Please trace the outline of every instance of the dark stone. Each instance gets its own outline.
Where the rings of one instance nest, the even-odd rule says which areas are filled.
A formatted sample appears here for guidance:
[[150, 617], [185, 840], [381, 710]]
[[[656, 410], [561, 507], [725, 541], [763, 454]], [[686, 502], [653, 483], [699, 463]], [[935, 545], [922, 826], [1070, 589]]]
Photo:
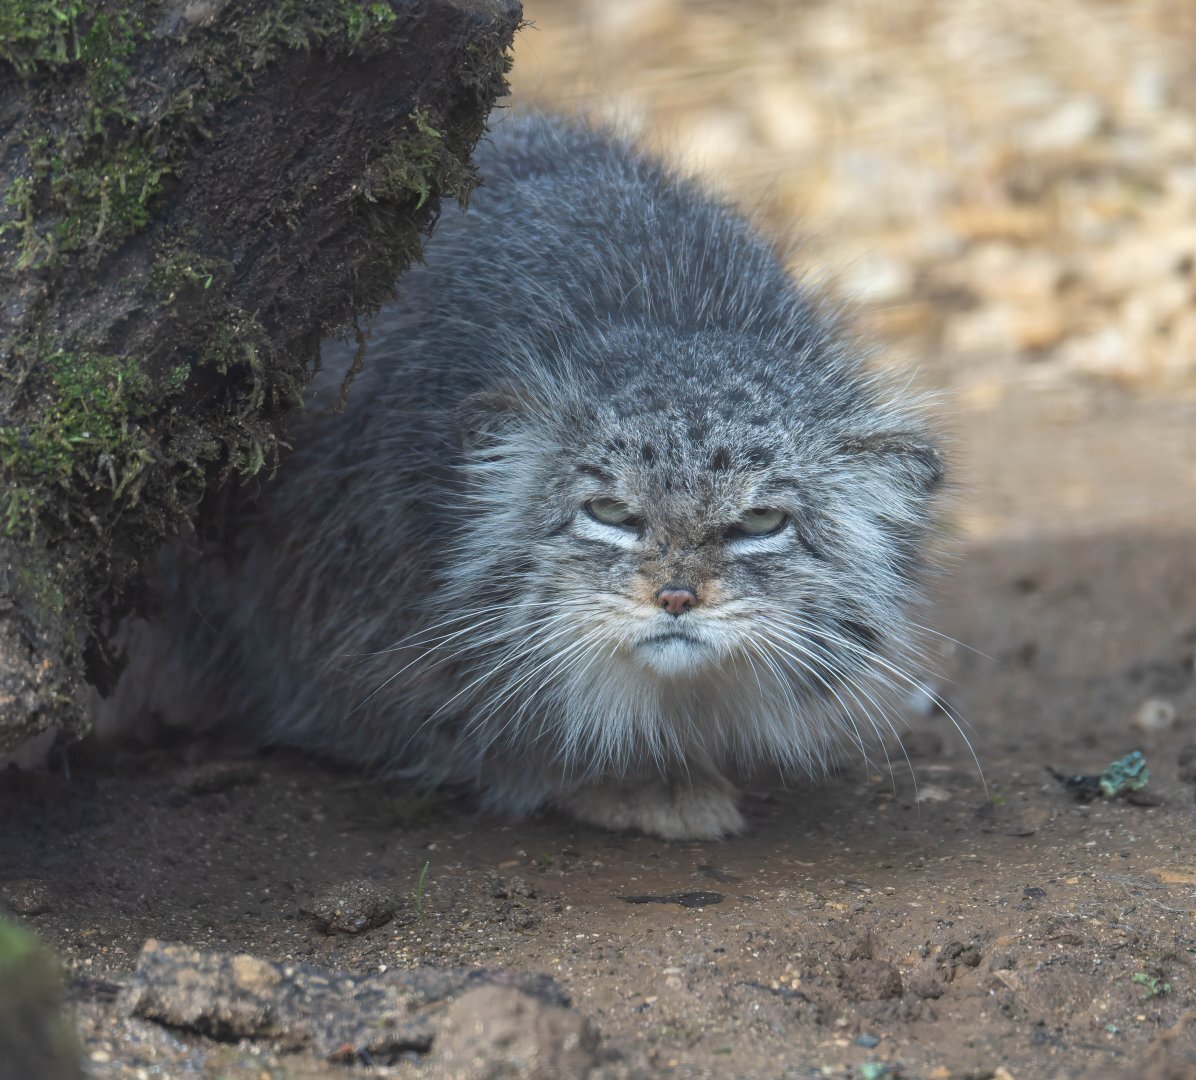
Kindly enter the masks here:
[[320, 930], [327, 934], [358, 934], [384, 925], [394, 917], [397, 906], [391, 894], [368, 880], [353, 880], [333, 884], [318, 891], [301, 908], [301, 913], [312, 919]]
[[715, 892], [695, 891], [682, 893], [663, 895], [648, 895], [626, 896], [620, 898], [625, 902], [633, 904], [674, 904], [689, 908], [699, 908], [722, 903], [725, 895]]

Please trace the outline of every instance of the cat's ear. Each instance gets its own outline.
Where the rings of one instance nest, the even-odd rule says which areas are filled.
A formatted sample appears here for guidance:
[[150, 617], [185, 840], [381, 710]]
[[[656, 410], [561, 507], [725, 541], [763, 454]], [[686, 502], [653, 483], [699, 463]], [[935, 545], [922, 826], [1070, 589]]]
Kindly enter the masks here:
[[844, 440], [839, 447], [844, 454], [872, 459], [879, 465], [890, 472], [893, 479], [906, 489], [928, 496], [942, 485], [944, 474], [943, 458], [938, 448], [921, 435], [907, 432], [881, 432]]
[[501, 455], [501, 446], [505, 439], [530, 412], [530, 397], [525, 389], [516, 385], [512, 385], [476, 393], [467, 397], [459, 407], [458, 420], [463, 447], [469, 453], [485, 457]]

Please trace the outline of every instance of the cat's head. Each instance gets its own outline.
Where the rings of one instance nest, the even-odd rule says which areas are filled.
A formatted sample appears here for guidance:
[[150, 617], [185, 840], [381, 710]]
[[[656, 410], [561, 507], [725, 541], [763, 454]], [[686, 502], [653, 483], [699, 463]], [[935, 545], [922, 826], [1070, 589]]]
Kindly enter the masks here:
[[713, 333], [674, 338], [626, 333], [588, 363], [528, 369], [519, 380], [470, 401], [458, 548], [449, 570], [451, 603], [475, 609], [492, 645], [486, 656], [505, 688], [504, 710], [532, 698], [583, 714], [589, 701], [595, 724], [645, 698], [689, 704], [712, 692], [769, 699], [771, 710], [799, 709], [812, 700], [842, 708], [865, 704], [865, 679], [906, 644], [905, 610], [913, 597], [941, 461], [915, 413], [884, 402], [879, 387], [857, 373], [770, 354], [758, 340]]

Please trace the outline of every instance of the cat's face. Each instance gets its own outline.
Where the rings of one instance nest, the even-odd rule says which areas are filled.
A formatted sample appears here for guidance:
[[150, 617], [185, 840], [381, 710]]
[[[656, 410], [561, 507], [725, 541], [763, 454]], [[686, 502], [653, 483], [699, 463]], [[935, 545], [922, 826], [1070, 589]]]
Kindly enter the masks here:
[[[507, 602], [523, 621], [520, 670], [529, 687], [543, 679], [594, 681], [597, 672], [661, 690], [734, 678], [745, 696], [771, 688], [772, 699], [847, 699], [854, 677], [905, 636], [904, 608], [911, 595], [939, 461], [915, 428], [897, 427], [861, 396], [832, 402], [826, 396], [843, 390], [782, 387], [762, 365], [696, 364], [693, 378], [676, 380], [683, 361], [670, 356], [645, 366], [642, 380], [602, 395], [583, 388], [561, 388], [557, 400], [510, 397], [495, 435], [469, 469], [477, 510], [470, 545], [486, 544], [489, 565], [482, 575]], [[674, 373], [671, 384], [661, 383], [661, 369]]]
[[803, 535], [805, 509], [792, 482], [782, 481], [770, 465], [776, 452], [760, 445], [732, 446], [695, 436], [693, 418], [626, 421], [606, 430], [606, 439], [570, 448], [576, 478], [561, 486], [559, 510], [572, 509], [552, 553], [562, 591], [582, 590], [590, 596], [592, 629], [630, 661], [664, 678], [684, 678], [758, 646], [763, 632], [776, 630], [786, 609], [808, 608], [818, 585], [809, 538]]

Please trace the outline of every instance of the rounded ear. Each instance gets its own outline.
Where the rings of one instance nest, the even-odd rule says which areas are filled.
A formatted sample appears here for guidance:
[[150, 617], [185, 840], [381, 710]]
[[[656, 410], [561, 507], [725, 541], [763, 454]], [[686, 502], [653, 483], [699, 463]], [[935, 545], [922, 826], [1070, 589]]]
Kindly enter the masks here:
[[463, 447], [467, 452], [485, 457], [498, 457], [501, 441], [519, 419], [527, 415], [529, 407], [529, 395], [518, 386], [511, 386], [475, 393], [464, 400], [459, 408], [458, 419]]
[[921, 435], [901, 432], [884, 432], [847, 440], [839, 445], [844, 453], [876, 458], [894, 470], [895, 476], [907, 489], [929, 495], [941, 485], [944, 475], [944, 465], [941, 452]]

